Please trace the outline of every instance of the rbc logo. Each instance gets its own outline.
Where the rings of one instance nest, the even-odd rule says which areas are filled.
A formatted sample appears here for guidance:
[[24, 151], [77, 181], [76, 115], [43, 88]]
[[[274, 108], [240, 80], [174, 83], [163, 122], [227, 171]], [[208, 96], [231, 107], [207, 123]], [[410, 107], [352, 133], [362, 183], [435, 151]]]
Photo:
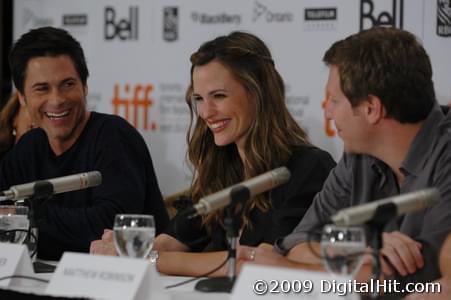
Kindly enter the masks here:
[[[388, 11], [381, 11], [378, 16], [374, 15], [374, 0], [360, 0], [360, 31], [371, 28], [377, 26], [387, 26], [396, 27], [402, 29], [403, 27], [403, 20], [404, 0], [391, 0], [392, 7], [391, 8], [391, 13]], [[381, 1], [380, 0], [376, 2], [380, 5]]]
[[178, 38], [178, 27], [179, 23], [178, 14], [178, 7], [164, 7], [163, 10], [163, 36], [164, 40], [171, 42], [177, 40]]
[[138, 40], [138, 6], [130, 6], [129, 9], [129, 14], [128, 18], [116, 19], [116, 10], [112, 7], [106, 7], [104, 13], [105, 24], [104, 31], [104, 36], [106, 40], [111, 40], [117, 37], [121, 40]]
[[451, 0], [438, 0], [437, 7], [437, 35], [443, 37], [451, 37]]

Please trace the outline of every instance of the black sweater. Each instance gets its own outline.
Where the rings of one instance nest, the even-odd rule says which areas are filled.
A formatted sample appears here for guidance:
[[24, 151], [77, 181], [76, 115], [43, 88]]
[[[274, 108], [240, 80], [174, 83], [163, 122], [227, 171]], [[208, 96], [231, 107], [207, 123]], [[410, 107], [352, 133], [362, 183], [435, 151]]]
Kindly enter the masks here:
[[102, 173], [102, 182], [100, 186], [84, 190], [55, 195], [52, 199], [42, 202], [36, 211], [39, 231], [38, 258], [58, 260], [64, 251], [88, 252], [91, 241], [100, 238], [105, 228], [112, 228], [115, 215], [119, 213], [142, 213], [154, 215], [158, 233], [164, 229], [169, 221], [158, 185], [149, 151], [141, 135], [129, 124], [119, 117], [92, 112], [89, 121], [75, 144], [61, 155], [56, 156], [50, 147], [46, 134], [42, 129], [34, 129], [23, 136], [18, 144], [2, 160], [0, 168], [0, 190], [4, 190], [13, 185], [39, 180], [96, 170]]

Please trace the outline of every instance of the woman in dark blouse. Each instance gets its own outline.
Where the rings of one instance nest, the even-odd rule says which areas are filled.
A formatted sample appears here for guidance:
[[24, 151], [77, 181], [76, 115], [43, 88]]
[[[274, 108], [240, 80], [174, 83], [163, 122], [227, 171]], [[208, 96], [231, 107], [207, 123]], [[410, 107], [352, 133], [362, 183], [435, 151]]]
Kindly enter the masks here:
[[[257, 36], [242, 32], [234, 32], [227, 36], [221, 36], [205, 43], [191, 57], [191, 81], [186, 95], [191, 114], [191, 124], [187, 135], [189, 160], [193, 166], [194, 178], [190, 191], [190, 196], [194, 204], [203, 197], [281, 166], [285, 166], [291, 171], [291, 178], [289, 182], [267, 193], [253, 197], [244, 204], [239, 214], [241, 227], [239, 241], [241, 245], [271, 247], [276, 238], [289, 234], [299, 222], [310, 205], [315, 194], [320, 191], [329, 171], [336, 165], [329, 154], [309, 144], [305, 131], [300, 128], [287, 109], [285, 102], [284, 82], [277, 71], [269, 49]], [[200, 218], [189, 220], [184, 216], [176, 216], [165, 232], [156, 238], [154, 248], [159, 251], [157, 266], [159, 271], [167, 274], [196, 276], [208, 272], [221, 264], [225, 259], [227, 246], [223, 222], [224, 210], [218, 210]], [[105, 241], [111, 240], [111, 232], [104, 236]], [[224, 275], [224, 268], [212, 275]]]

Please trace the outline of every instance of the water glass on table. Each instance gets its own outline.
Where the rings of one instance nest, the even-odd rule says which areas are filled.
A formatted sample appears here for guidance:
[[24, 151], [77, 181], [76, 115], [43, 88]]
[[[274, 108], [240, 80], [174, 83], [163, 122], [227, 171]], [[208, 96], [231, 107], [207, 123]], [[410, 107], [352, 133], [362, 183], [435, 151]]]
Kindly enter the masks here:
[[323, 229], [321, 240], [321, 252], [326, 269], [331, 273], [353, 277], [361, 267], [366, 247], [366, 242], [364, 229], [361, 227], [344, 227], [332, 225], [326, 225]]
[[22, 244], [25, 240], [27, 236], [29, 227], [28, 207], [24, 206], [6, 205], [0, 205], [0, 242], [15, 243]]
[[115, 246], [118, 253], [121, 256], [136, 258], [146, 258], [149, 254], [152, 248], [155, 236], [155, 225], [153, 216], [149, 215], [131, 214], [118, 214], [115, 218], [113, 230], [113, 237]]

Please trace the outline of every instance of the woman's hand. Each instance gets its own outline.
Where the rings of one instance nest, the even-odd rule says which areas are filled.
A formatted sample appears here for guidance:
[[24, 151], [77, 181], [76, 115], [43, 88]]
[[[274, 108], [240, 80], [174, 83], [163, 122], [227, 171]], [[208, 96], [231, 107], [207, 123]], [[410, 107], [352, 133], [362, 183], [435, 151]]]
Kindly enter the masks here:
[[91, 242], [90, 247], [90, 253], [93, 254], [104, 255], [117, 256], [117, 253], [114, 245], [113, 238], [113, 231], [108, 229], [105, 229], [101, 240], [95, 240]]

